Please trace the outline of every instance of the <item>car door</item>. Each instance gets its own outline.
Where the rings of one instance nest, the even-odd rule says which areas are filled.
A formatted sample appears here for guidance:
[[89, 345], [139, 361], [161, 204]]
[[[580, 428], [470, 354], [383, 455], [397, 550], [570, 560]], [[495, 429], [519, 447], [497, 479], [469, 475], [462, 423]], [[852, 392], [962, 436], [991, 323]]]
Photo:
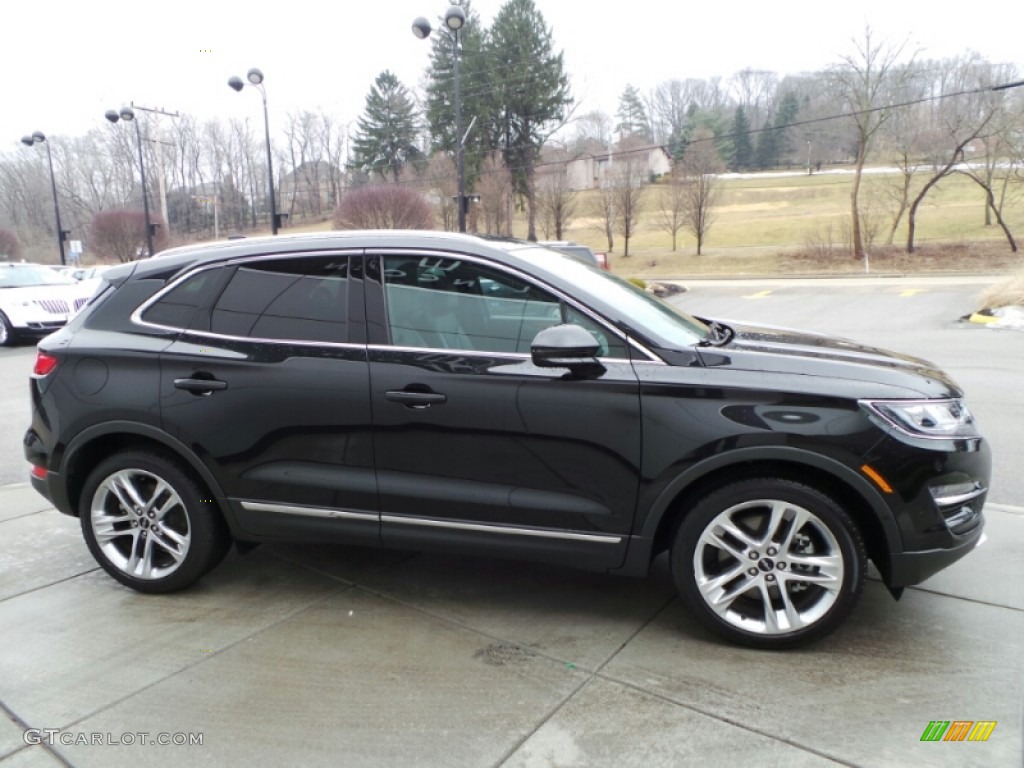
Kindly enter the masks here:
[[[620, 565], [635, 511], [641, 448], [639, 388], [624, 339], [579, 308], [527, 279], [501, 267], [459, 254], [367, 253], [370, 386], [383, 543], [396, 546], [430, 546], [531, 557], [600, 568]], [[530, 343], [539, 330], [568, 321], [583, 325], [602, 338], [604, 373], [591, 378], [574, 378], [567, 369], [538, 368], [530, 360]]]
[[143, 322], [187, 328], [160, 357], [161, 381], [160, 404], [163, 429], [189, 446], [217, 477], [243, 530], [261, 535], [364, 537], [380, 540], [372, 450], [361, 254], [357, 253], [270, 255], [203, 270], [168, 290], [140, 316]]

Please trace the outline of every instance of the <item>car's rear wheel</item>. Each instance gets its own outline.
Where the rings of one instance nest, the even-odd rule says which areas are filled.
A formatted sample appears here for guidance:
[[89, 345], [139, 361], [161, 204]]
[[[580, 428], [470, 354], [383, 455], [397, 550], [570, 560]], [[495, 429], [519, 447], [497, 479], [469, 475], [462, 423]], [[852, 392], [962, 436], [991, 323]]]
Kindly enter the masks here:
[[216, 506], [190, 472], [160, 454], [146, 451], [117, 453], [97, 466], [86, 481], [80, 500], [80, 518], [84, 537], [91, 552], [99, 564], [116, 580], [139, 591], [153, 593], [171, 592], [188, 586], [218, 564], [227, 552], [230, 536]]
[[9, 345], [13, 343], [15, 336], [13, 328], [9, 320], [4, 313], [0, 310], [0, 347]]
[[809, 486], [788, 480], [766, 478], [743, 480], [714, 491], [700, 500], [684, 519], [675, 536], [671, 554], [673, 576], [682, 595], [701, 622], [712, 631], [736, 643], [767, 649], [787, 648], [814, 641], [833, 631], [854, 608], [862, 591], [866, 567], [864, 544], [855, 523], [832, 498]]

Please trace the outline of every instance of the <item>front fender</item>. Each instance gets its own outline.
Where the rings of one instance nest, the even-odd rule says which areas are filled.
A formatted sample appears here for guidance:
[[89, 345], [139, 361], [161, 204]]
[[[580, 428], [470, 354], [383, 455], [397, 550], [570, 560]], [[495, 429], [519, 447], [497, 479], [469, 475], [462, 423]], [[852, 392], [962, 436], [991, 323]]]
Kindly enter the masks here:
[[796, 468], [803, 466], [823, 472], [858, 496], [873, 516], [885, 538], [884, 545], [889, 553], [902, 551], [902, 539], [892, 513], [878, 490], [863, 476], [841, 462], [821, 454], [789, 446], [760, 446], [735, 449], [708, 457], [686, 468], [662, 489], [645, 516], [637, 520], [636, 536], [631, 537], [625, 563], [617, 572], [633, 575], [641, 575], [646, 573], [660, 527], [675, 502], [685, 491], [713, 473], [726, 469], [754, 463], [784, 463]]

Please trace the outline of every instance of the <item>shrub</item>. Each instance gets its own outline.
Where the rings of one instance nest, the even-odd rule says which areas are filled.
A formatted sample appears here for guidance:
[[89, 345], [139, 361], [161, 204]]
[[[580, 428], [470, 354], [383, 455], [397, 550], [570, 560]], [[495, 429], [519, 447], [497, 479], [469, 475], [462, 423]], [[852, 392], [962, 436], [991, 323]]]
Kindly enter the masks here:
[[429, 203], [421, 193], [407, 186], [396, 184], [378, 184], [357, 188], [345, 194], [335, 212], [334, 225], [339, 229], [433, 229], [433, 217]]
[[[89, 250], [102, 259], [111, 259], [121, 263], [135, 260], [145, 253], [146, 245], [145, 215], [143, 211], [131, 209], [113, 209], [105, 211], [101, 211], [94, 215], [89, 227]], [[157, 226], [152, 239], [154, 252], [158, 252], [166, 248], [168, 242], [167, 227], [159, 218], [151, 215], [150, 219]]]

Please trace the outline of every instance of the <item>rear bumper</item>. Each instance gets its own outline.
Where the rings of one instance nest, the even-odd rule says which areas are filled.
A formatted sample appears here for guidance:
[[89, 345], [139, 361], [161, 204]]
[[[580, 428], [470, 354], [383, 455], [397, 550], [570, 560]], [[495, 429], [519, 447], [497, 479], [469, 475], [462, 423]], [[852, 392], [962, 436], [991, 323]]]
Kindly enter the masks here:
[[48, 456], [42, 441], [34, 430], [30, 428], [26, 433], [23, 439], [23, 449], [25, 457], [31, 467], [47, 469], [43, 477], [38, 476], [34, 471], [30, 473], [29, 479], [32, 487], [64, 514], [75, 515], [68, 500], [67, 493], [62, 476], [58, 473], [48, 470]]

